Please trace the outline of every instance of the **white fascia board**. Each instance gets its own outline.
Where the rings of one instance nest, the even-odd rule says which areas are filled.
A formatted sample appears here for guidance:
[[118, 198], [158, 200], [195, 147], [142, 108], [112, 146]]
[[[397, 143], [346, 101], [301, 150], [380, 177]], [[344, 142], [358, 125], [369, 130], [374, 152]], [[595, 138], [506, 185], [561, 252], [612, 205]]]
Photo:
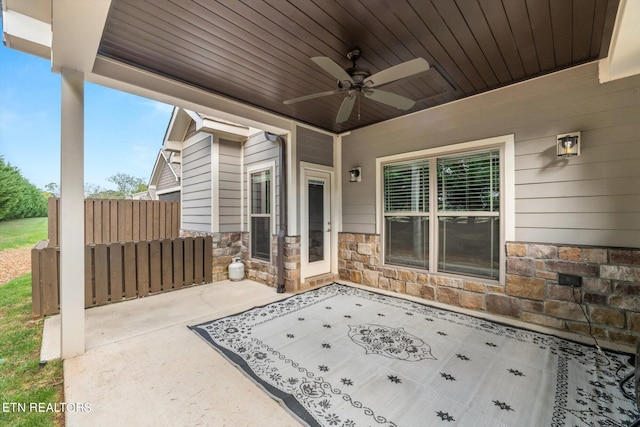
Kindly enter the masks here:
[[[192, 117], [192, 112], [179, 107], [174, 107], [171, 119], [170, 119], [164, 139], [164, 143], [172, 142], [173, 143], [177, 142], [180, 143], [185, 140], [187, 134], [192, 120], [197, 120]], [[170, 146], [175, 147], [175, 144], [170, 144], [165, 147], [166, 149]]]
[[166, 161], [166, 167], [168, 167], [174, 177], [175, 181], [179, 181], [179, 178], [174, 169], [171, 165], [170, 160], [165, 157]]
[[[215, 134], [217, 136], [236, 141], [243, 141], [247, 139], [249, 135], [249, 128], [222, 122], [201, 116], [199, 113], [188, 109], [181, 109], [185, 114], [195, 122], [195, 130], [199, 132], [203, 132]], [[174, 122], [178, 123], [178, 119]]]
[[156, 191], [156, 194], [160, 195], [174, 192], [181, 191], [181, 186], [175, 186], [173, 187], [172, 187], [161, 190]]
[[203, 126], [203, 120], [201, 116], [196, 112], [188, 109], [183, 109], [183, 110], [195, 123], [195, 127], [198, 132]]
[[289, 119], [205, 91], [201, 89], [155, 74], [103, 57], [98, 57], [92, 73], [86, 76], [87, 81], [148, 98], [172, 105], [198, 112], [202, 114], [280, 135], [291, 130], [296, 124]]
[[210, 132], [214, 132], [219, 134], [226, 139], [239, 140], [243, 140], [247, 139], [250, 135], [250, 128], [243, 126], [239, 126], [204, 118], [202, 126], [199, 130]]
[[179, 152], [182, 148], [182, 143], [181, 141], [169, 140], [165, 140], [163, 144], [163, 148], [170, 151], [174, 151]]
[[12, 10], [8, 9], [2, 12], [3, 39], [8, 47], [20, 51], [38, 56], [48, 60], [51, 58], [52, 35], [52, 30], [50, 24]]
[[180, 108], [174, 106], [172, 112], [169, 122], [165, 131], [165, 134], [163, 138], [163, 145], [170, 141], [171, 138], [170, 133], [174, 125], [179, 109]]
[[170, 164], [170, 159], [168, 159], [162, 150], [160, 150], [153, 169], [152, 175], [150, 181], [150, 186], [153, 182], [154, 186], [156, 185], [162, 173], [163, 167], [167, 167], [171, 172], [176, 182], [180, 179]]
[[163, 160], [166, 164], [166, 160], [162, 152], [163, 151], [159, 151], [155, 162], [152, 171], [148, 186], [150, 189], [153, 185], [154, 189], [160, 176], [160, 166]]
[[611, 41], [608, 57], [599, 61], [599, 78], [601, 83], [623, 78], [638, 74], [640, 74], [640, 25], [637, 24], [640, 20], [640, 1], [634, 0], [621, 0], [618, 11]]
[[86, 74], [92, 71], [110, 6], [112, 0], [95, 0], [89, 1], [67, 0], [54, 0], [52, 4], [52, 27], [53, 31], [52, 44], [52, 71], [57, 72], [64, 68], [81, 71]]

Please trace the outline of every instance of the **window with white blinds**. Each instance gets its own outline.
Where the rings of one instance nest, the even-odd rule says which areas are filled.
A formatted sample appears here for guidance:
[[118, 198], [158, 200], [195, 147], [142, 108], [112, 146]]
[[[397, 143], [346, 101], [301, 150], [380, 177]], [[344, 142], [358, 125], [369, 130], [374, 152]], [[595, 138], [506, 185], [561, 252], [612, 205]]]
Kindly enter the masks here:
[[384, 207], [385, 213], [402, 212], [429, 212], [429, 162], [426, 160], [419, 160], [406, 163], [389, 165], [384, 166], [384, 184], [385, 188], [384, 201]]
[[427, 269], [433, 272], [440, 271], [495, 279], [499, 278], [500, 232], [500, 149], [421, 159], [383, 165], [383, 223], [384, 255], [385, 263]]
[[499, 279], [500, 229], [500, 157], [499, 150], [489, 151], [451, 156], [437, 159], [438, 183], [437, 181], [438, 195], [437, 220], [438, 226], [438, 271], [464, 274]]
[[459, 155], [437, 159], [438, 181], [438, 212], [445, 212], [460, 211], [467, 212], [499, 212], [500, 198], [499, 184], [500, 180], [499, 150], [491, 151], [465, 155]]
[[385, 262], [391, 264], [422, 268], [429, 268], [429, 212], [430, 208], [429, 189], [429, 160], [419, 160], [403, 163], [385, 165], [383, 169], [384, 181]]
[[251, 257], [257, 259], [266, 261], [270, 261], [271, 253], [271, 224], [272, 220], [271, 216], [272, 194], [271, 169], [267, 169], [250, 173], [250, 223], [251, 247]]

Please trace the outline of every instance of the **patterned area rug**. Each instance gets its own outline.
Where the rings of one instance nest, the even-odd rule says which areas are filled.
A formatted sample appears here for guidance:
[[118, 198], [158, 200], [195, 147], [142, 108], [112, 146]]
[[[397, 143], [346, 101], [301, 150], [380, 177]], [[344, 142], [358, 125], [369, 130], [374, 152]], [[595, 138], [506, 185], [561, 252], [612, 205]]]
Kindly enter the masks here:
[[627, 426], [638, 414], [634, 401], [632, 381], [622, 382], [633, 370], [629, 355], [610, 352], [599, 355], [594, 348], [555, 337], [503, 325], [405, 300], [339, 284], [333, 284], [238, 314], [190, 327], [281, 404], [303, 424], [311, 426], [453, 426]]

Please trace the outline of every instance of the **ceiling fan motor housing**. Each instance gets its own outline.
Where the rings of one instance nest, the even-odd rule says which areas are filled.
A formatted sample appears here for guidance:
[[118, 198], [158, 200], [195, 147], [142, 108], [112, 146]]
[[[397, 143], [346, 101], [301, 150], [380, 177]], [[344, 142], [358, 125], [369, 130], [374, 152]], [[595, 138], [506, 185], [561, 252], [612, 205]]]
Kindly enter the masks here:
[[351, 76], [354, 81], [356, 85], [358, 85], [362, 84], [365, 80], [367, 77], [371, 76], [371, 72], [367, 69], [359, 67], [353, 67], [346, 70], [349, 75]]
[[[360, 89], [363, 83], [367, 78], [371, 76], [371, 72], [367, 69], [356, 65], [357, 60], [361, 57], [361, 51], [356, 48], [347, 53], [347, 57], [352, 63], [352, 67], [346, 69], [345, 71], [350, 75], [354, 82], [349, 87], [356, 89]], [[338, 83], [339, 89], [344, 87], [343, 83], [339, 81]]]

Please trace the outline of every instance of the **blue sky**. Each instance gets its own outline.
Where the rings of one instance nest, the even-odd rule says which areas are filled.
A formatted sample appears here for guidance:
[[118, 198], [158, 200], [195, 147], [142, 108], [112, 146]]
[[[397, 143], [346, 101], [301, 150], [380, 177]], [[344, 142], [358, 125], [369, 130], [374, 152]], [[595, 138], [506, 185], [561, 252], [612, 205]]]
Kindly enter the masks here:
[[[50, 182], [59, 183], [60, 167], [60, 75], [50, 72], [50, 61], [10, 49], [0, 44], [0, 153], [8, 163], [19, 168], [23, 176], [40, 189]], [[106, 178], [120, 172], [148, 180], [170, 118], [172, 107], [152, 100], [92, 84], [85, 83], [85, 182], [110, 189], [116, 189]]]

